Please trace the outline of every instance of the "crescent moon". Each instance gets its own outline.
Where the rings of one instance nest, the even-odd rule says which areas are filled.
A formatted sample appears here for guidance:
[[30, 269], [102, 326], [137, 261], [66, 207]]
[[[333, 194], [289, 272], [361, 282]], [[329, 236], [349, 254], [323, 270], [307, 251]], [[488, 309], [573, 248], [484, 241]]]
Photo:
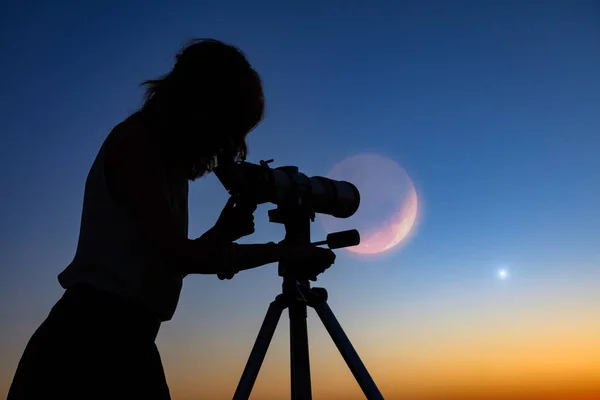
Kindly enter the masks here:
[[355, 215], [346, 219], [337, 219], [326, 215], [320, 218], [323, 226], [328, 233], [336, 231], [357, 228], [361, 235], [361, 241], [359, 245], [346, 248], [350, 252], [368, 255], [372, 255], [387, 252], [406, 240], [412, 231], [417, 220], [419, 209], [419, 200], [413, 183], [409, 176], [397, 163], [390, 159], [377, 154], [360, 154], [348, 158], [335, 165], [327, 175], [331, 179], [348, 181], [354, 184], [359, 190], [361, 194], [361, 205]]
[[418, 198], [415, 188], [411, 187], [410, 191], [405, 201], [400, 208], [390, 219], [388, 223], [373, 232], [363, 236], [359, 245], [347, 248], [348, 251], [363, 254], [377, 254], [389, 251], [394, 248], [406, 239], [409, 235], [417, 219], [418, 211]]

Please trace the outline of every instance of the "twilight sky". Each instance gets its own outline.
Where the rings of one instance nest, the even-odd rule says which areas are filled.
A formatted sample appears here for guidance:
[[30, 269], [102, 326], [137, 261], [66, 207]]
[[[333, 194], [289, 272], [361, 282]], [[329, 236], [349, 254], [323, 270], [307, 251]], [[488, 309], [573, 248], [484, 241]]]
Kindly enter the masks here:
[[[213, 37], [240, 46], [264, 79], [267, 108], [266, 121], [249, 137], [250, 161], [274, 158], [276, 165], [297, 165], [307, 175], [323, 175], [343, 159], [365, 152], [386, 156], [402, 166], [415, 183], [422, 209], [417, 230], [401, 248], [372, 258], [338, 250], [337, 262], [317, 283], [328, 288], [332, 308], [387, 399], [438, 400], [503, 399], [600, 400], [600, 134], [600, 4], [592, 0], [387, 1], [259, 2], [154, 1], [52, 2], [8, 0], [0, 11], [0, 226], [0, 397], [4, 397], [25, 344], [62, 292], [55, 276], [71, 261], [76, 245], [85, 177], [97, 151], [110, 129], [141, 105], [140, 81], [168, 72], [178, 49], [192, 37]], [[174, 399], [227, 399], [232, 395], [268, 305], [281, 288], [274, 264], [221, 283], [216, 277], [188, 276], [176, 316], [162, 327], [158, 342]], [[362, 394], [314, 312], [310, 312], [309, 327], [315, 399], [360, 399]], [[284, 314], [254, 390], [254, 399], [285, 399], [289, 389], [287, 318]], [[212, 226], [228, 196], [212, 175], [190, 185], [190, 233], [196, 237]], [[265, 205], [256, 213], [257, 233], [244, 242], [279, 241], [283, 228], [268, 222]], [[320, 223], [313, 226], [315, 240], [325, 235]], [[511, 272], [507, 280], [496, 278], [499, 267]]]

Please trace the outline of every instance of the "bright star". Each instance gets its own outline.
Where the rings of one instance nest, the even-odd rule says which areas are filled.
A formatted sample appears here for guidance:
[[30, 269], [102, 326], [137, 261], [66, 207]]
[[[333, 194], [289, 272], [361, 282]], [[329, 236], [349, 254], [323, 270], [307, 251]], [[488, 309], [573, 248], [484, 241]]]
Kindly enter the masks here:
[[507, 279], [509, 275], [508, 270], [504, 268], [500, 268], [497, 272], [497, 275], [500, 280], [505, 280]]

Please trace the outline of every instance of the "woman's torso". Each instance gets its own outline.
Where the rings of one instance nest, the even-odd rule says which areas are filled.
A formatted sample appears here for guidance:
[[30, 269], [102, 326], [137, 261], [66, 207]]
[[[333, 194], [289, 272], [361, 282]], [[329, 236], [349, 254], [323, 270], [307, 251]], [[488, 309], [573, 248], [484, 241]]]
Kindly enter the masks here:
[[[77, 249], [74, 259], [58, 277], [61, 286], [68, 288], [78, 284], [86, 284], [107, 292], [127, 297], [156, 313], [163, 322], [172, 318], [179, 299], [183, 277], [171, 273], [172, 255], [164, 254], [144, 233], [128, 208], [118, 202], [110, 191], [105, 170], [105, 150], [109, 135], [97, 155], [86, 180], [80, 231]], [[162, 167], [161, 186], [173, 217], [187, 237], [188, 231], [188, 181], [182, 176], [177, 178], [164, 167]], [[113, 129], [112, 136], [117, 129], [127, 129], [129, 124], [141, 124], [139, 115], [134, 115]], [[148, 140], [152, 140], [154, 145], [159, 146], [158, 135], [149, 129], [147, 133]]]

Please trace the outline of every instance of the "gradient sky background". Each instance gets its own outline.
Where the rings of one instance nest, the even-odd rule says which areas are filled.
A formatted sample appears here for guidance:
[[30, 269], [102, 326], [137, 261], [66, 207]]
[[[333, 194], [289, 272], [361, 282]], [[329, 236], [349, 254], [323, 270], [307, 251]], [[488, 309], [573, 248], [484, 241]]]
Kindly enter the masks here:
[[[55, 276], [71, 261], [76, 245], [85, 177], [97, 151], [110, 129], [141, 105], [140, 81], [168, 72], [178, 49], [193, 37], [215, 37], [240, 46], [263, 77], [268, 108], [266, 120], [249, 138], [251, 162], [274, 157], [277, 165], [296, 164], [308, 175], [324, 174], [341, 159], [366, 151], [386, 155], [402, 165], [413, 179], [425, 206], [417, 232], [403, 248], [375, 258], [357, 257], [339, 250], [337, 263], [317, 282], [330, 290], [330, 304], [387, 399], [439, 400], [468, 399], [600, 399], [600, 134], [600, 7], [598, 1], [412, 1], [365, 2], [337, 1], [272, 2], [141, 2], [3, 1], [0, 16], [0, 226], [0, 395], [4, 397], [25, 344], [62, 292]], [[269, 302], [281, 290], [275, 264], [222, 282], [213, 277], [188, 276], [176, 316], [163, 326], [158, 341], [174, 399], [226, 399], [232, 395]], [[360, 399], [362, 394], [313, 311], [309, 321], [315, 399]], [[254, 399], [288, 398], [288, 322], [284, 315], [254, 390]], [[190, 186], [190, 233], [197, 237], [212, 225], [228, 196], [213, 176]], [[267, 222], [266, 205], [257, 212], [257, 233], [249, 241], [280, 240], [283, 229]], [[501, 265], [510, 268], [511, 278], [501, 283], [494, 274]], [[315, 239], [325, 234], [319, 224], [314, 224]]]

